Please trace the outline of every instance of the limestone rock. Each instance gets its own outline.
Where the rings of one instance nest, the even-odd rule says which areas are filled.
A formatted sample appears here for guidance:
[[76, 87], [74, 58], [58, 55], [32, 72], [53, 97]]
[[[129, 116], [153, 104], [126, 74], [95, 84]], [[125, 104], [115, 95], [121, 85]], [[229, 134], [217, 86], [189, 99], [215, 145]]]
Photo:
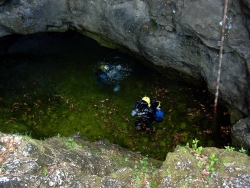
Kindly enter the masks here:
[[105, 141], [90, 142], [79, 134], [73, 135], [67, 138], [59, 137], [55, 137], [45, 140], [34, 140], [26, 136], [14, 135], [0, 134], [0, 187], [35, 187], [97, 187], [155, 187], [159, 188], [168, 187], [225, 187], [229, 186], [236, 187], [247, 187], [250, 183], [250, 165], [248, 156], [238, 152], [214, 148], [203, 148], [200, 154], [196, 153], [195, 149], [184, 147], [177, 147], [174, 152], [168, 153], [164, 162], [151, 159], [146, 157]]
[[250, 9], [250, 0], [243, 0], [243, 1]]
[[[218, 42], [220, 39], [221, 25], [223, 10], [223, 1], [205, 0], [192, 0], [188, 1], [182, 0], [129, 0], [125, 1], [119, 0], [88, 1], [76, 0], [36, 0], [32, 1], [24, 0], [20, 1], [14, 0], [5, 2], [2, 0], [0, 8], [0, 38], [12, 34], [28, 34], [40, 32], [63, 32], [72, 29], [84, 34], [91, 36], [97, 40], [112, 42], [121, 47], [128, 49], [135, 54], [142, 57], [159, 66], [159, 69], [166, 68], [172, 68], [200, 80], [204, 79], [210, 92], [214, 93], [216, 86], [216, 81], [218, 65], [218, 55], [219, 51]], [[224, 47], [219, 97], [233, 108], [238, 109], [244, 116], [250, 116], [250, 42], [249, 38], [250, 24], [250, 16], [249, 0], [237, 1], [229, 0], [227, 20]]]
[[249, 150], [250, 148], [250, 118], [248, 117], [249, 118], [242, 119], [237, 122], [237, 123], [232, 126], [231, 133], [232, 143], [234, 146], [238, 146], [240, 148], [242, 147]]

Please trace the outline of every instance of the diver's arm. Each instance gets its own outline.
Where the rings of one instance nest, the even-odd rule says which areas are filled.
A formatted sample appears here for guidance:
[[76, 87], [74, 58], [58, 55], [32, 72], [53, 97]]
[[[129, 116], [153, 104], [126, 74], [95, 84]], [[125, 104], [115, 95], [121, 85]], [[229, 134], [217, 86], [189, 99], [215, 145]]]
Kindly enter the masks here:
[[131, 116], [136, 116], [136, 115], [138, 111], [138, 109], [134, 109], [133, 111], [132, 109]]
[[144, 110], [143, 108], [141, 112], [137, 112], [136, 115], [139, 116], [147, 116], [152, 113], [152, 109], [150, 108], [144, 108]]
[[138, 109], [134, 109], [136, 110], [132, 110], [131, 115], [134, 116], [143, 116], [148, 114], [150, 112], [146, 111], [139, 112]]
[[139, 112], [135, 115], [138, 116], [143, 116], [148, 114], [148, 112]]

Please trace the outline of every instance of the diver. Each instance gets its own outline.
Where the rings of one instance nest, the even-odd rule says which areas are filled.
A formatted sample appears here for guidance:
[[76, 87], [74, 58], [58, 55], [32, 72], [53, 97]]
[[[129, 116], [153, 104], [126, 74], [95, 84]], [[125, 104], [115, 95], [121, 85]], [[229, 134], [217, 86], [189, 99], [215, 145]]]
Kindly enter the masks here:
[[103, 59], [105, 60], [100, 61], [95, 65], [94, 69], [94, 73], [99, 83], [103, 83], [112, 87], [113, 87], [113, 91], [116, 92], [120, 90], [120, 82], [126, 78], [131, 75], [132, 71], [131, 66], [132, 68], [132, 64], [125, 58], [127, 57], [123, 57], [115, 56], [117, 57], [107, 58]]
[[125, 77], [125, 75], [124, 71], [126, 71], [125, 67], [124, 69], [120, 64], [115, 65], [101, 64], [101, 65], [96, 73], [98, 80], [102, 82], [102, 83], [111, 84], [115, 84], [114, 91], [115, 92], [119, 91], [120, 87], [121, 86], [117, 83]]
[[121, 65], [111, 66], [112, 65], [103, 64], [99, 67], [99, 71], [97, 73], [100, 80], [101, 81], [105, 83], [110, 82], [114, 82], [121, 79], [122, 77], [122, 76], [121, 72], [120, 72], [122, 68]]
[[137, 101], [131, 113], [132, 116], [137, 116], [141, 118], [137, 119], [135, 123], [134, 123], [136, 130], [145, 130], [149, 133], [151, 134], [154, 130], [152, 124], [154, 121], [159, 122], [163, 121], [164, 113], [160, 108], [160, 102], [158, 101], [151, 101], [149, 97], [146, 96], [142, 98], [143, 99]]

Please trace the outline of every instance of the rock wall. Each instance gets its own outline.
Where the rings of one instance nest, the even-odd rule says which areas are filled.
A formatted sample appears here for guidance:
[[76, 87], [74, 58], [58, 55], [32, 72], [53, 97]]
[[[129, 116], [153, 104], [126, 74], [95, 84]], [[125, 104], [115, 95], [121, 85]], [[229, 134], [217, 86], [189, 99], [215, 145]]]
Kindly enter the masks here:
[[[155, 64], [163, 67], [175, 69], [199, 79], [205, 80], [210, 91], [214, 92], [216, 86], [216, 82], [218, 63], [218, 55], [219, 51], [218, 42], [220, 38], [224, 1], [203, 0], [125, 0], [41, 0], [6, 0], [0, 7], [0, 37], [13, 34], [29, 34], [39, 32], [63, 32], [67, 30], [74, 29], [82, 33], [87, 31], [112, 41], [130, 50], [134, 53], [145, 58]], [[219, 96], [246, 116], [250, 116], [250, 45], [249, 41], [250, 19], [250, 0], [229, 0], [225, 42], [222, 66], [220, 90]]]
[[175, 151], [167, 154], [165, 161], [160, 161], [154, 160], [128, 150], [117, 145], [111, 144], [105, 141], [90, 142], [78, 133], [69, 138], [61, 137], [54, 137], [44, 140], [33, 140], [27, 136], [9, 135], [0, 133], [0, 188], [6, 188], [13, 187], [18, 188], [27, 187], [38, 188], [52, 187], [69, 188], [92, 187], [94, 188], [107, 187], [133, 188], [138, 187], [150, 188], [181, 187], [249, 187], [250, 183], [250, 157], [245, 154], [239, 152], [233, 151], [233, 148], [224, 149], [195, 147], [176, 147]]

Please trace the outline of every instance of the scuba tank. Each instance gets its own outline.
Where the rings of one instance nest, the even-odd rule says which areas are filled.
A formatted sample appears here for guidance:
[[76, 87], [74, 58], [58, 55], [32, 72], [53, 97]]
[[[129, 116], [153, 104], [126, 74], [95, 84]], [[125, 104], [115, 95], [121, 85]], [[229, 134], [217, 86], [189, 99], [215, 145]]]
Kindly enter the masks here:
[[155, 115], [155, 121], [158, 122], [162, 122], [163, 121], [164, 113], [165, 115], [164, 110], [163, 112], [160, 108], [160, 101], [157, 107], [156, 106]]
[[158, 122], [162, 122], [163, 120], [164, 115], [164, 111], [162, 111], [159, 107], [157, 110], [156, 108], [155, 115], [155, 121]]

